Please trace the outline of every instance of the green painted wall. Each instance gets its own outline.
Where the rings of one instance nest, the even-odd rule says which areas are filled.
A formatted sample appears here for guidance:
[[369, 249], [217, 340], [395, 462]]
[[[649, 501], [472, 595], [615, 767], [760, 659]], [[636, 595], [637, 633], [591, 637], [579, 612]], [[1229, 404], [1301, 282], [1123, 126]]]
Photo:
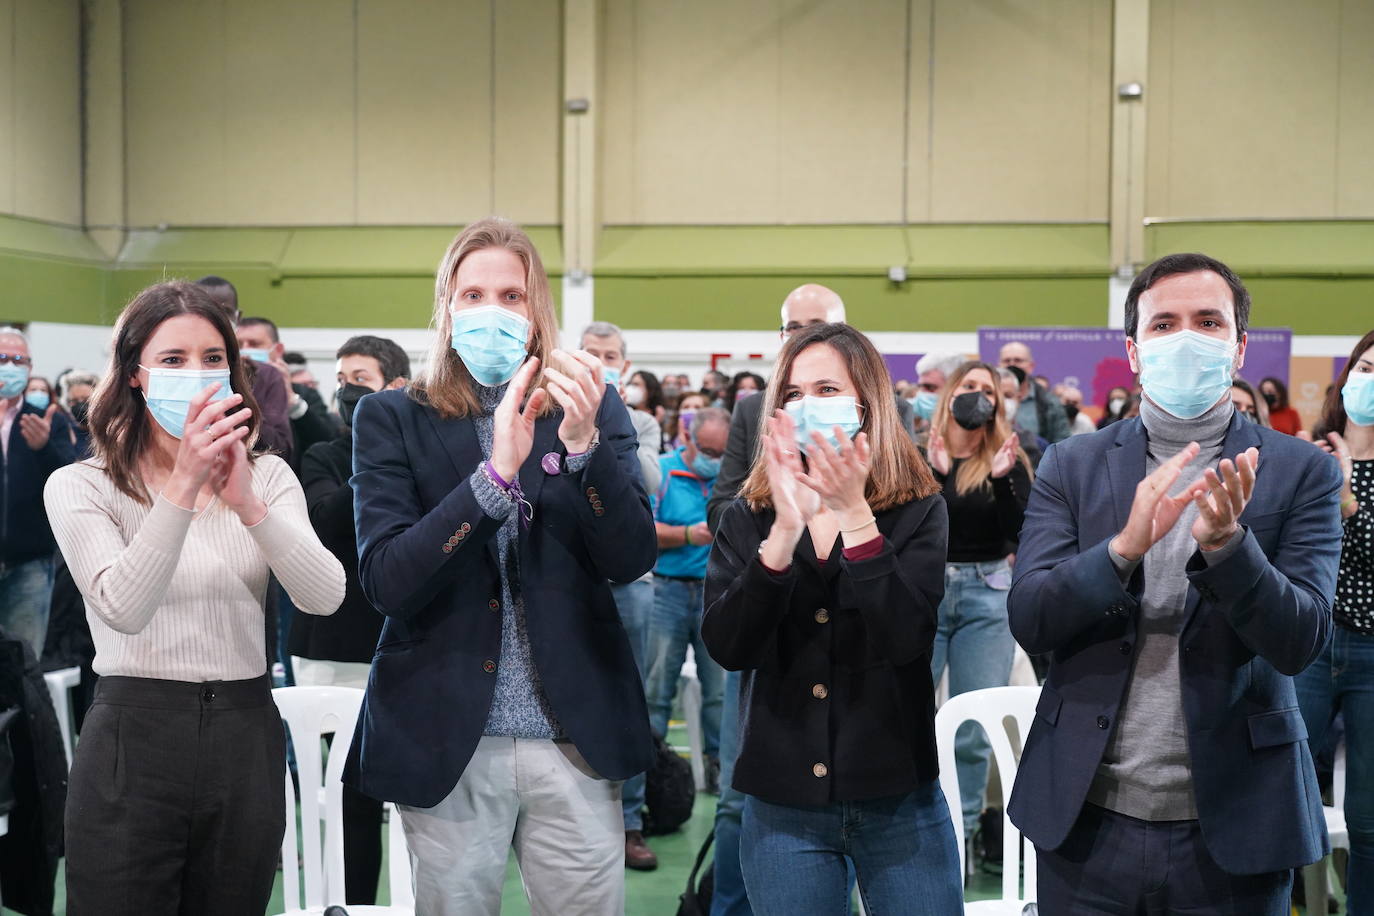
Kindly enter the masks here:
[[[608, 227], [601, 236], [595, 273], [597, 316], [626, 326], [665, 329], [758, 329], [775, 325], [777, 303], [795, 286], [810, 280], [832, 286], [847, 300], [852, 321], [876, 331], [965, 331], [993, 324], [1100, 324], [1106, 311], [1107, 237], [1104, 225], [1071, 225], [752, 227]], [[430, 321], [434, 269], [457, 227], [366, 227], [255, 229], [185, 229], [131, 232], [118, 258], [110, 262], [80, 229], [35, 220], [0, 216], [0, 319], [108, 323], [137, 290], [164, 277], [228, 276], [239, 288], [245, 312], [267, 314], [285, 326], [358, 327], [423, 327]], [[1154, 224], [1146, 230], [1150, 256], [1178, 250], [1204, 250], [1235, 266], [1252, 290], [1261, 324], [1292, 327], [1299, 334], [1352, 334], [1368, 327], [1374, 314], [1374, 221]], [[556, 301], [561, 293], [562, 253], [558, 229], [537, 226], [529, 229], [549, 271]], [[909, 280], [896, 285], [886, 278], [889, 266], [905, 266]]]

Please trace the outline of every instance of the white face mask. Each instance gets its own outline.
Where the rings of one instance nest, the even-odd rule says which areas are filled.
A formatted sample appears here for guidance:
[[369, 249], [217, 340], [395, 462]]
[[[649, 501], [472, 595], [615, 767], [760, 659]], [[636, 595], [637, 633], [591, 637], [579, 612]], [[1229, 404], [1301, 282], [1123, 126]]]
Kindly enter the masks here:
[[632, 407], [636, 407], [640, 405], [644, 402], [645, 394], [645, 390], [643, 386], [636, 384], [631, 384], [624, 387], [624, 397], [626, 404]]
[[1014, 419], [1019, 405], [1019, 399], [1004, 398], [1004, 410], [1006, 418], [1010, 421]]
[[1126, 403], [1124, 399], [1116, 398], [1110, 401], [1108, 405], [1108, 409], [1110, 413], [1116, 415], [1121, 413]]

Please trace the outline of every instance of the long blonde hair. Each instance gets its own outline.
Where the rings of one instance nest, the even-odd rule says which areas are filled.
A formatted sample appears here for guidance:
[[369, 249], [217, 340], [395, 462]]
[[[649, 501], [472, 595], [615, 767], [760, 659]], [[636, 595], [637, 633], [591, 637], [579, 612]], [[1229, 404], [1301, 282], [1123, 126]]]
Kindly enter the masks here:
[[[557, 345], [558, 331], [548, 279], [537, 251], [526, 233], [512, 221], [496, 217], [489, 217], [470, 224], [450, 244], [436, 272], [435, 304], [431, 327], [434, 336], [427, 365], [408, 389], [414, 399], [431, 406], [445, 419], [478, 415], [482, 410], [476, 391], [476, 382], [451, 345], [451, 308], [457, 272], [463, 260], [473, 252], [488, 248], [503, 248], [515, 254], [524, 265], [529, 318], [532, 328], [527, 354], [540, 359], [540, 367], [530, 386], [530, 392], [543, 385], [549, 353]], [[550, 396], [546, 401], [542, 413], [552, 413], [556, 402]]]
[[[865, 488], [865, 500], [875, 513], [938, 493], [940, 489], [922, 456], [905, 431], [897, 411], [886, 364], [868, 338], [845, 323], [811, 325], [793, 334], [784, 346], [775, 365], [773, 380], [759, 397], [766, 398], [762, 416], [766, 419], [783, 407], [794, 362], [800, 353], [811, 346], [828, 345], [836, 350], [847, 367], [857, 391], [857, 400], [864, 408], [860, 431], [867, 433], [871, 451], [869, 476]], [[761, 428], [751, 471], [738, 494], [755, 512], [773, 506], [763, 453], [763, 432]]]
[[[949, 423], [954, 422], [950, 406], [958, 386], [971, 371], [982, 369], [991, 376], [994, 400], [994, 414], [981, 429], [982, 435], [973, 454], [960, 465], [955, 480], [957, 494], [963, 496], [980, 489], [990, 488], [992, 460], [1012, 432], [1011, 425], [1006, 417], [998, 369], [984, 362], [970, 360], [960, 365], [948, 378], [932, 420], [932, 428], [943, 437], [947, 437]], [[1030, 462], [1024, 450], [1018, 447], [1018, 458], [1030, 476], [1032, 472]]]

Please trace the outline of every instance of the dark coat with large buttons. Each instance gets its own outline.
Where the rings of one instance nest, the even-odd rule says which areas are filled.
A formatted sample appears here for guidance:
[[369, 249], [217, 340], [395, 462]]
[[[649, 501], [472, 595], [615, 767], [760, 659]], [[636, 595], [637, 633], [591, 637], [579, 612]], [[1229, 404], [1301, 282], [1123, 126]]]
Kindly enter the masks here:
[[[1337, 462], [1306, 442], [1250, 423], [1237, 413], [1228, 430], [1221, 457], [1233, 459], [1253, 445], [1260, 453], [1254, 496], [1240, 519], [1246, 531], [1238, 551], [1212, 567], [1196, 552], [1185, 567], [1190, 586], [1181, 636], [1180, 677], [1196, 804], [1206, 848], [1221, 867], [1232, 874], [1256, 874], [1305, 866], [1328, 852], [1321, 802], [1292, 679], [1317, 657], [1328, 642], [1341, 538], [1338, 497], [1341, 480]], [[1041, 463], [1026, 512], [1008, 610], [1013, 634], [1028, 653], [1054, 653], [1008, 807], [1012, 820], [1039, 848], [1057, 849], [1078, 818], [1132, 675], [1144, 567], [1123, 587], [1109, 556], [1108, 544], [1126, 523], [1138, 483], [1145, 477], [1147, 441], [1142, 422], [1136, 418], [1051, 446]]]
[[[486, 723], [494, 691], [502, 622], [496, 536], [504, 522], [488, 517], [475, 498], [469, 479], [484, 457], [471, 419], [444, 420], [401, 390], [388, 390], [362, 398], [355, 413], [353, 485], [362, 589], [385, 618], [344, 777], [346, 782], [371, 797], [430, 808], [449, 795], [471, 758]], [[549, 455], [566, 455], [557, 433], [561, 411], [537, 420], [533, 447], [518, 476], [534, 518], [519, 534], [520, 584], [533, 659], [557, 719], [586, 761], [603, 777], [621, 780], [647, 769], [654, 753], [640, 678], [607, 581], [631, 582], [650, 570], [657, 554], [654, 522], [638, 470], [638, 443], [625, 407], [609, 387], [597, 418], [600, 442], [581, 471], [546, 471], [540, 464]]]
[[733, 787], [772, 803], [806, 806], [904, 795], [937, 779], [931, 662], [938, 607], [943, 596], [948, 527], [945, 502], [938, 494], [876, 514], [883, 543], [878, 555], [854, 562], [844, 558], [838, 537], [823, 566], [818, 562], [809, 533], [802, 536], [788, 571], [775, 576], [762, 565], [757, 553], [775, 518], [771, 510], [755, 513], [738, 499], [727, 508], [717, 532], [708, 565], [702, 638], [713, 658], [728, 670], [742, 670], [740, 699], [741, 733]]

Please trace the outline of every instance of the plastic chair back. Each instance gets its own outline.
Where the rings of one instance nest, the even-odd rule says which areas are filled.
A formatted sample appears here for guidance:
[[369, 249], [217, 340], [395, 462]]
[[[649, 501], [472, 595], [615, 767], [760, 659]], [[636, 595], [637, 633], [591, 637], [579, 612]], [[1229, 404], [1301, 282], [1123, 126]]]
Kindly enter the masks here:
[[[344, 874], [342, 820], [342, 773], [364, 692], [354, 687], [275, 687], [272, 696], [287, 726], [295, 752], [300, 791], [300, 833], [301, 857], [297, 856], [296, 794], [289, 771], [285, 777], [286, 829], [282, 846], [283, 893], [287, 912], [344, 902]], [[332, 731], [334, 735], [327, 764], [323, 760], [322, 737]], [[304, 898], [297, 875], [302, 871], [304, 878]], [[319, 825], [324, 820], [323, 842]], [[321, 812], [321, 794], [325, 803]]]
[[[965, 872], [965, 845], [955, 753], [955, 735], [964, 722], [974, 722], [982, 727], [988, 738], [1005, 797], [1009, 798], [1016, 774], [1021, 751], [1033, 720], [1041, 688], [1021, 686], [992, 688], [967, 692], [951, 698], [936, 712], [935, 727], [941, 787], [950, 809], [960, 857], [961, 875]], [[1036, 893], [1035, 848], [1027, 841], [1024, 852], [1024, 896], [1020, 891], [1021, 835], [1003, 811], [1003, 904], [1033, 901]]]

